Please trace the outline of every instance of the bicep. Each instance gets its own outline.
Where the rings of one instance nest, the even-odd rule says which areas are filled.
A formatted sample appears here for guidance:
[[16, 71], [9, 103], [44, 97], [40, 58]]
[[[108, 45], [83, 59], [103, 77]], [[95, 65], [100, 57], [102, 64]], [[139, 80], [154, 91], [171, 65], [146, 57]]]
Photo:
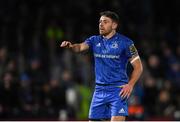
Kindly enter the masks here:
[[132, 64], [134, 64], [132, 63], [138, 59], [140, 60], [140, 58], [137, 52], [136, 54], [132, 55], [130, 59], [129, 57], [129, 62]]
[[142, 69], [142, 65], [141, 60], [138, 54], [137, 56], [131, 57], [129, 60], [131, 64], [133, 67], [134, 68]]

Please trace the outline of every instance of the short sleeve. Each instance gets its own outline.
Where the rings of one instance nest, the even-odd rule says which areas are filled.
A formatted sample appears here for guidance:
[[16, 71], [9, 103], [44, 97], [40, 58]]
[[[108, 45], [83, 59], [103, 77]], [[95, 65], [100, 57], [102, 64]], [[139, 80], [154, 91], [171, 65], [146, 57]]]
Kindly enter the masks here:
[[138, 56], [138, 52], [132, 40], [127, 40], [126, 47], [126, 55], [128, 59], [134, 57]]
[[92, 36], [88, 38], [84, 41], [90, 48], [91, 50], [93, 48], [93, 44], [95, 39], [95, 36]]

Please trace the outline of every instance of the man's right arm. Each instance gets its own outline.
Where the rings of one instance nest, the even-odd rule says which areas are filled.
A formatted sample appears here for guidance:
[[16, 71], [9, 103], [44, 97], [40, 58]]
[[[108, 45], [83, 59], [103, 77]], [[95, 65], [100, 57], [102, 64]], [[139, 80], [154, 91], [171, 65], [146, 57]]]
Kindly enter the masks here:
[[60, 46], [61, 47], [69, 48], [73, 50], [73, 51], [78, 53], [79, 52], [85, 51], [85, 50], [89, 49], [88, 43], [87, 45], [85, 42], [77, 44], [72, 44], [71, 42], [67, 41], [63, 41]]

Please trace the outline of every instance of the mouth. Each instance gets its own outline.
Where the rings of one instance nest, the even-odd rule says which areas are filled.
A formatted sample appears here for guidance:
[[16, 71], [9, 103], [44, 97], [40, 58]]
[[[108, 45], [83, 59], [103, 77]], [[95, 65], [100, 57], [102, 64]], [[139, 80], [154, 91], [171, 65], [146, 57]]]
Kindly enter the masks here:
[[104, 31], [104, 29], [102, 28], [98, 29], [101, 31]]
[[100, 25], [99, 30], [104, 30], [104, 27], [101, 27]]

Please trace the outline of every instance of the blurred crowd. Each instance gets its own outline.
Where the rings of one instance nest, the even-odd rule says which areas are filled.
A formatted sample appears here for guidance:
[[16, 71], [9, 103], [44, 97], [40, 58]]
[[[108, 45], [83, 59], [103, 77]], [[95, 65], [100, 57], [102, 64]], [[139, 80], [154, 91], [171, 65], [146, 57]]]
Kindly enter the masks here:
[[[91, 52], [84, 52], [80, 54], [76, 54], [69, 50], [60, 48], [59, 45], [64, 40], [69, 40], [73, 43], [81, 42], [91, 35], [98, 34], [98, 30], [99, 12], [106, 10], [112, 10], [119, 14], [121, 19], [119, 32], [127, 36], [133, 40], [138, 50], [142, 60], [144, 69], [142, 76], [137, 83], [129, 100], [129, 115], [128, 120], [180, 120], [180, 22], [180, 10], [178, 10], [180, 1], [176, 0], [167, 2], [162, 0], [139, 0], [138, 2], [134, 0], [80, 0], [53, 1], [35, 0], [28, 1], [16, 0], [7, 0], [5, 1], [0, 1], [0, 93], [0, 120], [87, 120], [89, 105], [91, 101], [94, 85], [94, 64]], [[128, 64], [128, 75], [132, 70], [132, 66]]]

